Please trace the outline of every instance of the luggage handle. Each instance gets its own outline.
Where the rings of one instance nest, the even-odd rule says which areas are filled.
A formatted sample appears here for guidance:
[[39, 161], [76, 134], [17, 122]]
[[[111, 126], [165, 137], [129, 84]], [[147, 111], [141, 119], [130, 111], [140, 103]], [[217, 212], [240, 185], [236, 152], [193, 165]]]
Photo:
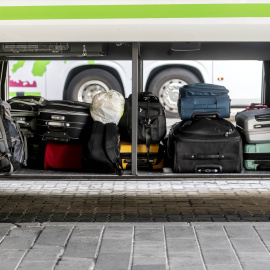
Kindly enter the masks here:
[[66, 128], [67, 126], [68, 128], [69, 124], [64, 122], [47, 122], [48, 129], [52, 131], [64, 131]]
[[58, 141], [69, 142], [71, 138], [70, 137], [66, 132], [52, 131], [47, 131], [47, 132], [43, 134], [42, 139], [44, 141]]
[[207, 155], [203, 154], [189, 154], [189, 158], [192, 160], [203, 160], [216, 159], [220, 160], [225, 159], [225, 155], [219, 154], [214, 155], [216, 154], [214, 154], [210, 155], [212, 154]]
[[270, 165], [268, 166], [262, 166], [258, 165], [257, 168], [258, 171], [267, 171], [265, 170], [269, 171], [270, 169]]
[[266, 170], [270, 170], [270, 161], [254, 161], [254, 164], [258, 164], [258, 165], [256, 169], [257, 170], [261, 171]]
[[220, 118], [220, 114], [217, 112], [196, 112], [192, 114], [191, 119], [207, 118], [218, 119]]
[[257, 121], [270, 121], [270, 114], [265, 114], [261, 115], [256, 115], [255, 118]]
[[196, 173], [221, 173], [222, 171], [222, 166], [220, 165], [216, 165], [208, 164], [210, 165], [205, 164], [203, 165], [196, 165], [195, 168], [194, 167]]

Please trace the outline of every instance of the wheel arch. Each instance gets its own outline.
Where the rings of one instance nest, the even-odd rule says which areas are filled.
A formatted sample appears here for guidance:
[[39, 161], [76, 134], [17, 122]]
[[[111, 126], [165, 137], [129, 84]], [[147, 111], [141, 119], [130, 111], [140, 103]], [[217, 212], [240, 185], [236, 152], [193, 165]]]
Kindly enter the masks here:
[[86, 70], [97, 69], [103, 70], [108, 72], [112, 74], [118, 81], [121, 86], [123, 92], [125, 95], [125, 91], [122, 80], [117, 70], [111, 67], [102, 65], [83, 65], [74, 68], [71, 70], [69, 72], [66, 78], [65, 85], [64, 83], [63, 99], [66, 99], [67, 97], [67, 90], [69, 85], [71, 81], [74, 77], [75, 76], [81, 72]]
[[150, 73], [147, 80], [145, 87], [145, 90], [146, 92], [148, 88], [149, 90], [149, 86], [151, 82], [157, 74], [164, 70], [171, 68], [183, 68], [193, 73], [198, 77], [201, 82], [204, 82], [204, 79], [202, 74], [198, 68], [188, 65], [182, 64], [171, 64], [169, 65], [164, 65], [154, 68]]

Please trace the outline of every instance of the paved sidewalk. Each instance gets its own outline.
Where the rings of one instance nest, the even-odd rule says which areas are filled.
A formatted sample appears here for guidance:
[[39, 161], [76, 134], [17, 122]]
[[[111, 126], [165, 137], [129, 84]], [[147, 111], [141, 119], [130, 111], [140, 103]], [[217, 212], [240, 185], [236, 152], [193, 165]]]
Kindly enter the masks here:
[[259, 270], [270, 269], [270, 180], [241, 180], [219, 181], [202, 179], [191, 181], [66, 181], [0, 181], [0, 270], [7, 270], [114, 270], [201, 270]]
[[24, 270], [34, 270], [38, 269], [45, 270], [87, 270], [91, 269], [100, 270], [202, 270], [221, 270], [225, 269], [270, 270], [270, 225], [265, 223], [261, 224], [238, 223], [206, 223], [200, 224], [174, 223], [133, 224], [123, 223], [119, 224], [71, 223], [50, 223], [48, 224], [22, 224], [18, 227], [10, 224], [2, 224], [0, 228], [0, 250], [1, 270], [19, 269]]
[[196, 221], [203, 222], [207, 221], [222, 222], [240, 221], [245, 222], [253, 221], [270, 222], [270, 181], [263, 180], [237, 181], [189, 180], [187, 181], [80, 181], [0, 181], [0, 222], [16, 223], [21, 222], [90, 222], [191, 222]]

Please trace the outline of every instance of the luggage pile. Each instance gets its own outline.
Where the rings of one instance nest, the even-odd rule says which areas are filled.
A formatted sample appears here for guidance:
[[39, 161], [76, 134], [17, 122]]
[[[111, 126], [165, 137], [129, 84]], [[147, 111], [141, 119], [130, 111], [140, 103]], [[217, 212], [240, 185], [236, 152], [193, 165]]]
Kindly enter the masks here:
[[[132, 160], [132, 94], [126, 99], [116, 91], [111, 91], [99, 93], [94, 96], [92, 104], [82, 102], [61, 100], [48, 101], [43, 98], [34, 96], [27, 96], [12, 98], [6, 102], [0, 101], [0, 173], [10, 174], [22, 165], [37, 169], [48, 169], [77, 170], [94, 173], [114, 173], [121, 175], [124, 169], [130, 169]], [[165, 110], [158, 98], [149, 92], [138, 93], [138, 117], [137, 160], [138, 168], [155, 170], [163, 168], [165, 162], [170, 165], [175, 173], [240, 173], [243, 169], [243, 157], [245, 170], [270, 170], [270, 109], [264, 104], [252, 104], [243, 111], [236, 114], [236, 126], [226, 119], [230, 117], [230, 104], [229, 91], [223, 86], [201, 83], [182, 86], [180, 90], [178, 103], [179, 115], [182, 121], [175, 123], [171, 128], [165, 140], [167, 132]]]
[[245, 169], [250, 170], [270, 170], [270, 108], [265, 104], [252, 104], [243, 111], [236, 114], [236, 122], [237, 128], [242, 135], [244, 144], [244, 165]]
[[182, 121], [173, 125], [169, 133], [168, 140], [168, 156], [172, 161], [173, 172], [198, 173], [230, 173], [241, 172], [243, 167], [242, 142], [240, 134], [232, 123], [224, 119], [230, 117], [230, 99], [228, 95], [228, 91], [225, 87], [217, 85], [198, 83], [199, 84], [185, 85], [180, 90], [178, 104], [179, 114]]
[[[32, 168], [49, 169], [80, 170], [92, 172], [113, 173], [121, 174], [120, 163], [120, 141], [118, 128], [117, 124], [123, 112], [124, 103], [124, 99], [122, 95], [112, 89], [110, 92], [97, 94], [93, 100], [92, 104], [74, 101], [59, 100], [49, 101], [39, 97], [26, 96], [13, 98], [8, 101], [11, 107], [11, 112], [12, 118], [16, 120], [24, 137], [28, 143], [25, 152], [29, 154], [28, 167]], [[115, 104], [110, 111], [107, 106], [111, 101]], [[97, 98], [103, 95], [102, 99], [105, 105]], [[100, 122], [102, 118], [105, 123]]]

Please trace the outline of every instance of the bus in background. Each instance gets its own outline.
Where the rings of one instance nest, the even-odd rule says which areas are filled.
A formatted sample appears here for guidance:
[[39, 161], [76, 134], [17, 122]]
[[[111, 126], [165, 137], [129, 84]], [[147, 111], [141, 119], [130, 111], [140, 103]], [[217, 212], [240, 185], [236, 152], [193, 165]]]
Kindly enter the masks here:
[[[52, 61], [43, 60], [33, 61], [21, 61], [9, 61], [9, 93], [10, 97], [22, 95], [40, 95], [50, 100], [63, 99], [76, 100], [91, 103], [93, 97], [96, 93], [113, 89], [118, 91], [127, 97], [131, 94], [132, 86], [132, 74], [131, 61], [105, 61], [101, 60], [69, 61], [62, 60]], [[143, 91], [149, 91], [158, 96], [165, 108], [167, 117], [172, 118], [178, 117], [177, 102], [179, 94], [179, 87], [188, 84], [196, 83], [200, 82], [211, 83], [225, 86], [230, 91], [231, 107], [241, 107], [249, 105], [251, 103], [257, 103], [261, 101], [262, 66], [262, 61], [187, 61], [143, 61]]]

